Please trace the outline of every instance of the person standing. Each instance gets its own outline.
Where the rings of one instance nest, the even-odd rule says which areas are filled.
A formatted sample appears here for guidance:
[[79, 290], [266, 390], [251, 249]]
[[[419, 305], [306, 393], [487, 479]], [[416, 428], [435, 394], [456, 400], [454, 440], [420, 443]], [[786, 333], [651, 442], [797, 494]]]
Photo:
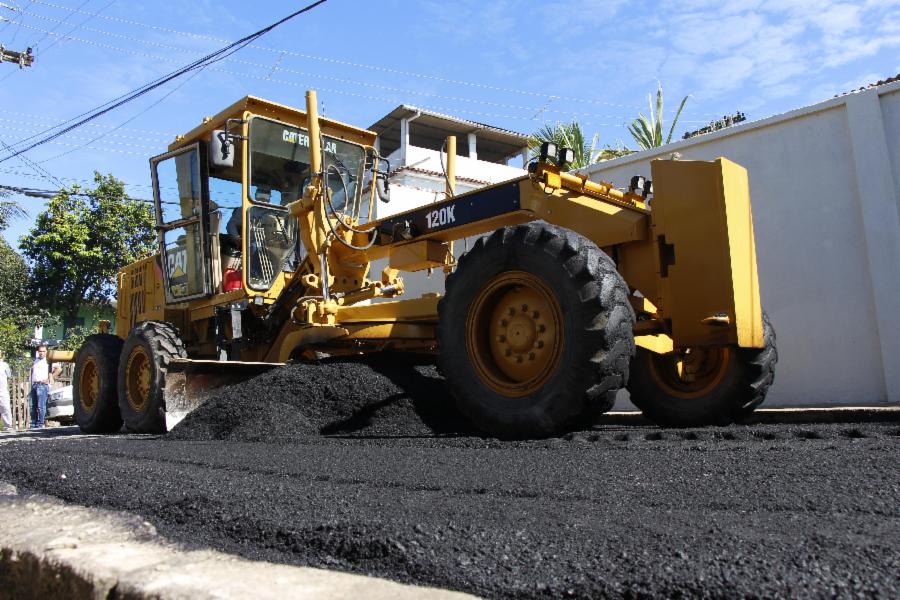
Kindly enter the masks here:
[[31, 370], [31, 429], [43, 429], [45, 425], [46, 408], [51, 376], [58, 376], [62, 368], [49, 364], [46, 358], [48, 349], [44, 344], [37, 347], [36, 357]]
[[11, 370], [8, 364], [3, 358], [2, 354], [0, 354], [0, 421], [2, 421], [2, 431], [14, 431], [12, 420], [11, 407], [11, 402], [9, 388], [9, 382], [11, 378]]

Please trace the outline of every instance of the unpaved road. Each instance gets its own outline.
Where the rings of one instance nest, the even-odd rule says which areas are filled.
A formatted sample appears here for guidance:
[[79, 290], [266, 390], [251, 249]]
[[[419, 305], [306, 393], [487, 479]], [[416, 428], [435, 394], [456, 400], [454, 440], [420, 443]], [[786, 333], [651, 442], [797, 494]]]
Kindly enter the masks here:
[[[602, 425], [558, 439], [510, 443], [467, 435], [434, 434], [432, 425], [449, 414], [433, 373], [421, 370], [401, 376], [384, 370], [371, 375], [342, 367], [313, 374], [299, 369], [273, 373], [223, 395], [221, 404], [168, 436], [81, 437], [73, 427], [0, 441], [0, 478], [28, 491], [53, 495], [74, 503], [136, 512], [152, 522], [163, 535], [192, 547], [210, 547], [256, 559], [369, 573], [401, 581], [441, 586], [496, 598], [563, 597], [900, 597], [900, 424], [896, 422], [799, 425], [755, 425], [673, 431], [647, 426]], [[294, 389], [290, 401], [272, 391], [317, 376], [315, 396]], [[392, 387], [413, 388], [413, 397]], [[274, 417], [295, 410], [289, 420]]]

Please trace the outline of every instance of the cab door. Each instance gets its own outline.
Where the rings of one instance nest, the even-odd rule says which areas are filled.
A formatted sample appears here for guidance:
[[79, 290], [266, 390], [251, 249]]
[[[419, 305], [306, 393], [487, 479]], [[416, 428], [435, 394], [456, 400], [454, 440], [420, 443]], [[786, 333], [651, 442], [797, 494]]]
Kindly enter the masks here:
[[151, 169], [162, 270], [164, 275], [166, 303], [178, 303], [211, 295], [213, 288], [211, 278], [209, 236], [209, 197], [207, 164], [199, 143], [151, 158]]

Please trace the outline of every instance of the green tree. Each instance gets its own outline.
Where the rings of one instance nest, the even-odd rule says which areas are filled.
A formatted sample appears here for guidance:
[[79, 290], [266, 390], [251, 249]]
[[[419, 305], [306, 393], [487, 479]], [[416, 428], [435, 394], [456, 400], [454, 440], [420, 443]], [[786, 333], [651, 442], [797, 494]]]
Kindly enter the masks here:
[[0, 279], [3, 283], [0, 287], [0, 354], [6, 357], [14, 370], [26, 363], [25, 349], [35, 326], [48, 325], [52, 322], [47, 312], [37, 308], [27, 292], [28, 270], [24, 259], [14, 251], [4, 239], [0, 237]]
[[[46, 316], [34, 313], [31, 307], [26, 287], [28, 276], [27, 266], [24, 259], [0, 236], [0, 279], [3, 283], [0, 287], [0, 353], [16, 370], [17, 362], [24, 362], [24, 350], [27, 342], [31, 337], [34, 325], [40, 325]], [[17, 203], [0, 199], [0, 232], [4, 231], [14, 219], [24, 217], [26, 213]]]
[[663, 89], [659, 82], [656, 97], [655, 108], [652, 100], [652, 96], [648, 96], [650, 118], [646, 117], [642, 112], [627, 128], [640, 149], [644, 150], [661, 146], [670, 142], [679, 117], [689, 96], [683, 98], [672, 122], [667, 135], [663, 138]]
[[48, 309], [52, 313], [74, 318], [84, 303], [105, 304], [115, 296], [115, 275], [120, 268], [151, 253], [156, 247], [152, 213], [149, 204], [129, 199], [125, 193], [124, 184], [111, 175], [94, 174], [95, 188], [82, 191], [77, 185], [61, 189], [48, 203], [46, 211], [39, 214], [31, 231], [20, 240], [20, 246], [30, 265], [29, 289], [40, 307]]

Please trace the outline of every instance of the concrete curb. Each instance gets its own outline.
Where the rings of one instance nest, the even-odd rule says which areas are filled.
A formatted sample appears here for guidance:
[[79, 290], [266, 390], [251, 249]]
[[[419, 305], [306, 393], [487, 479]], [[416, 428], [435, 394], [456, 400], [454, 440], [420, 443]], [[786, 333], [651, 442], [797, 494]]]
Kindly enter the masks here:
[[374, 600], [460, 600], [474, 597], [463, 593], [406, 585], [370, 577], [311, 568], [280, 565], [248, 560], [213, 551], [185, 551], [159, 536], [152, 525], [133, 515], [69, 505], [49, 496], [20, 496], [14, 486], [0, 482], [0, 598], [31, 599], [57, 598], [128, 599], [282, 599], [286, 598], [339, 600], [364, 598]]
[[[888, 406], [858, 407], [828, 407], [762, 408], [758, 409], [742, 424], [781, 424], [882, 422], [900, 421], [900, 406]], [[597, 425], [655, 425], [647, 419], [638, 411], [611, 411], [600, 416], [593, 422]]]

